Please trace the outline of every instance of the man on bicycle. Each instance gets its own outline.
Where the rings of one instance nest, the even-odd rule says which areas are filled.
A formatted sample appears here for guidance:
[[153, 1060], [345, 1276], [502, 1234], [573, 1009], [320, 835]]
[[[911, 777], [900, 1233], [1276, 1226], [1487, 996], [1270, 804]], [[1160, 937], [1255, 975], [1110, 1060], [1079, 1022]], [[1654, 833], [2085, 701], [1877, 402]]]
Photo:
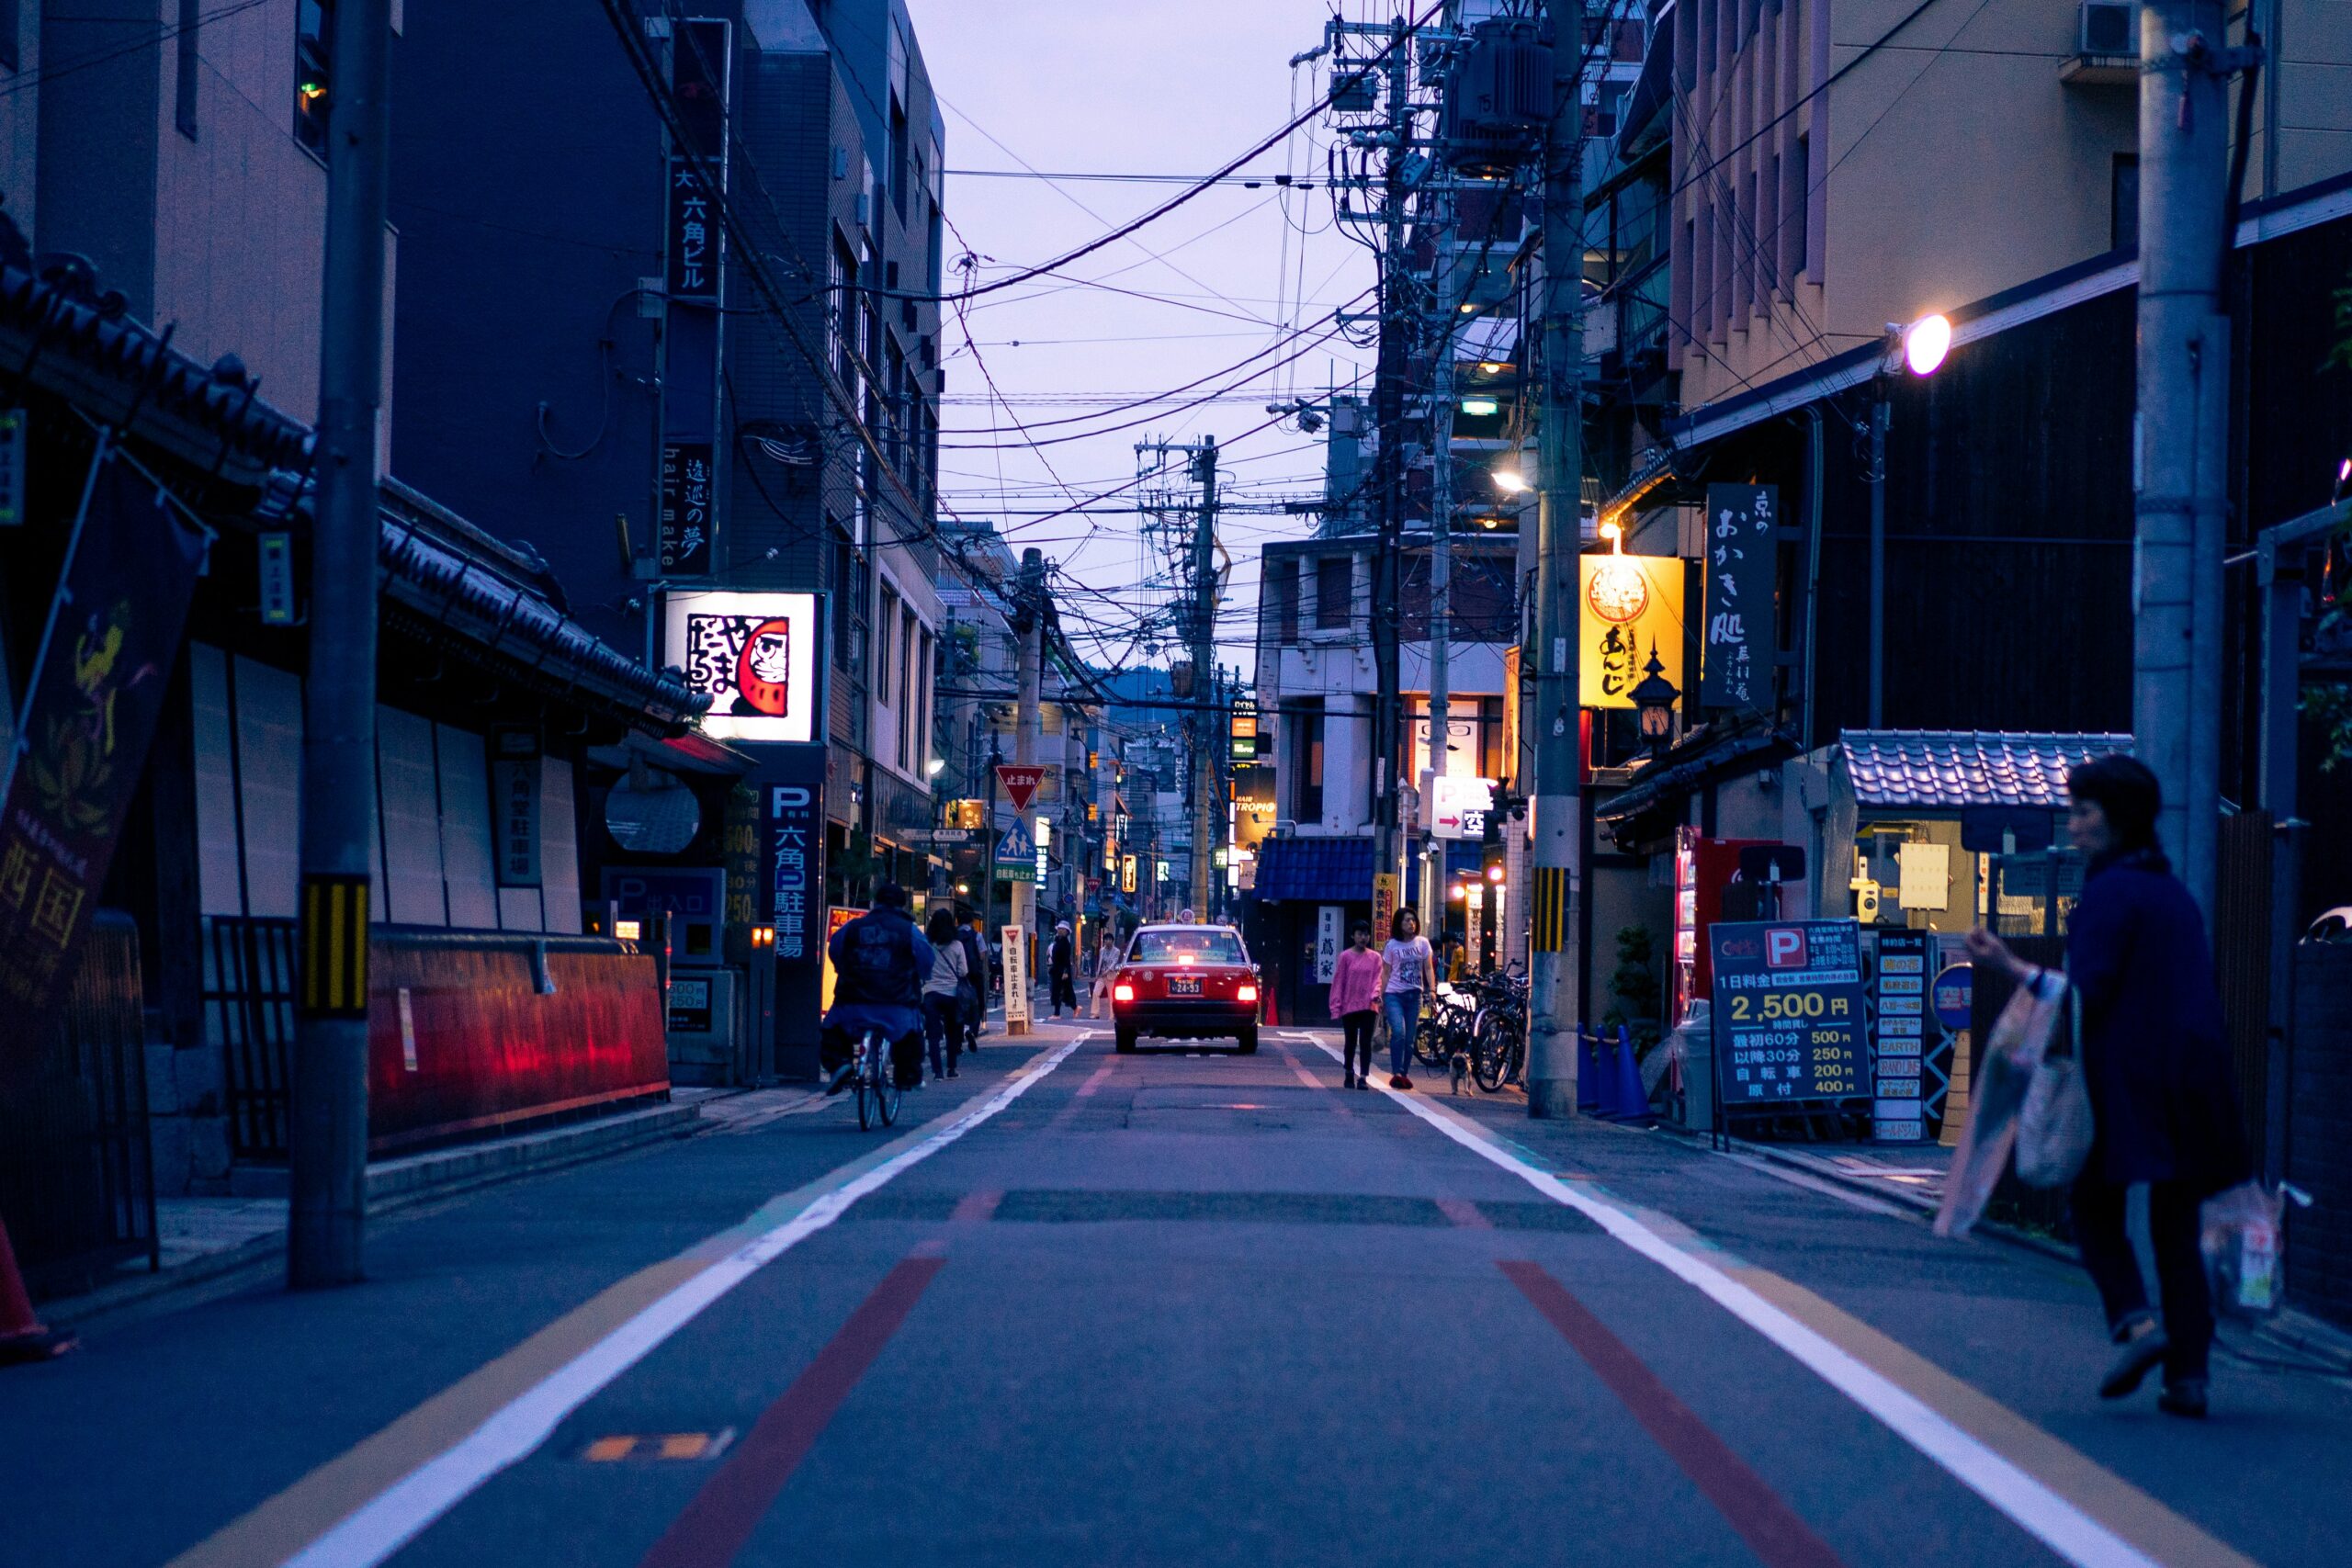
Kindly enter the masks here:
[[876, 892], [873, 908], [836, 931], [828, 946], [835, 974], [834, 1002], [820, 1026], [820, 1058], [828, 1096], [839, 1093], [854, 1074], [854, 1043], [871, 1029], [891, 1042], [899, 1088], [918, 1087], [922, 1071], [922, 986], [935, 962], [935, 951], [907, 913], [907, 893], [894, 883], [885, 883]]

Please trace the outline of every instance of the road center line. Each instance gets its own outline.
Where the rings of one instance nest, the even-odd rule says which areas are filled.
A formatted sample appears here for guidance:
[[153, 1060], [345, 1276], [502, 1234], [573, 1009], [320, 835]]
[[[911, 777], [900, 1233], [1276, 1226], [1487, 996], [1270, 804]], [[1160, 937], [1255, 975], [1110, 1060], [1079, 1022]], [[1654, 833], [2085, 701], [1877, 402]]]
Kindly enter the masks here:
[[1507, 1260], [1498, 1266], [1630, 1411], [1651, 1438], [1678, 1464], [1768, 1568], [1843, 1568], [1842, 1560], [1788, 1503], [1676, 1394], [1637, 1354], [1553, 1277], [1533, 1262]]
[[918, 1254], [896, 1265], [791, 1385], [766, 1408], [752, 1428], [641, 1560], [640, 1568], [726, 1568], [739, 1555], [844, 1400], [900, 1326], [945, 1261], [941, 1258]]
[[[1676, 1246], [1641, 1218], [1530, 1163], [1476, 1122], [1415, 1093], [1391, 1090], [1374, 1087], [1459, 1145], [1523, 1179], [1546, 1196], [1591, 1218], [1616, 1240], [1694, 1287], [1811, 1371], [2064, 1560], [2086, 1568], [2155, 1568], [2164, 1562], [2253, 1567], [2248, 1560], [1990, 1399], [1982, 1400], [2015, 1425], [1971, 1420], [1972, 1431], [1864, 1358], [1846, 1325], [1870, 1332], [1825, 1302], [1807, 1323], [1718, 1263]], [[2041, 1452], [2062, 1450], [2077, 1462], [2062, 1470], [2044, 1463], [2044, 1472], [2079, 1483], [2095, 1474], [2100, 1484], [2069, 1486], [2075, 1496], [2094, 1501], [2101, 1518], [2052, 1487], [1993, 1445], [2033, 1451], [2016, 1427], [2041, 1437]], [[1738, 1273], [1752, 1279], [1764, 1271], [1742, 1267]], [[1339, 1047], [1317, 1043], [1337, 1059]]]
[[1001, 1112], [1092, 1036], [1084, 1032], [1021, 1067], [990, 1096], [936, 1125], [918, 1128], [792, 1194], [764, 1205], [750, 1220], [623, 1280], [173, 1561], [168, 1568], [254, 1568], [271, 1562], [289, 1568], [376, 1568], [497, 1473], [535, 1451], [563, 1419], [760, 1269], [836, 1221], [855, 1202]]

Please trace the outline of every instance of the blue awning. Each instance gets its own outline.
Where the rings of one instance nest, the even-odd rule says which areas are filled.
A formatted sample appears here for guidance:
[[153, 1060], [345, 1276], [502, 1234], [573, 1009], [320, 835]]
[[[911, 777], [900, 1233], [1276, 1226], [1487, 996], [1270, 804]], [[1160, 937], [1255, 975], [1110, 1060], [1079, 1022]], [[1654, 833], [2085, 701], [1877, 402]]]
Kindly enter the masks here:
[[1371, 898], [1374, 847], [1368, 837], [1317, 838], [1271, 838], [1260, 842], [1254, 886], [1255, 895], [1261, 901], [1367, 901]]

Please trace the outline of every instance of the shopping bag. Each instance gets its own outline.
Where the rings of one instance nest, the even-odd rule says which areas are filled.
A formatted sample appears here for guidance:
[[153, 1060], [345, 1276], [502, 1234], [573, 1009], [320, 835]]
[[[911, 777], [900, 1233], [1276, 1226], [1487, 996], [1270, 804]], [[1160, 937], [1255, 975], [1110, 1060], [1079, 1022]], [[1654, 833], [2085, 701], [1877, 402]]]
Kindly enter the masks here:
[[1385, 1005], [1376, 1009], [1372, 1043], [1374, 1053], [1385, 1052], [1390, 1048], [1392, 1036], [1388, 1010]]
[[2200, 1210], [2200, 1243], [2216, 1309], [2226, 1315], [2256, 1321], [2275, 1315], [2281, 1304], [2284, 1212], [2289, 1200], [2308, 1208], [2312, 1198], [2289, 1183], [2271, 1190], [2256, 1180], [2228, 1189], [2205, 1201]]
[[1999, 1015], [1972, 1074], [1968, 1119], [1945, 1182], [1943, 1199], [1934, 1224], [1935, 1235], [1947, 1237], [1963, 1235], [1974, 1225], [2008, 1161], [2018, 1134], [2018, 1119], [2064, 1004], [2067, 989], [2063, 975], [2039, 969], [2017, 989]]
[[2052, 1032], [2070, 1037], [2063, 1053], [2052, 1040], [2034, 1065], [2018, 1122], [2015, 1158], [2018, 1179], [2038, 1189], [2053, 1189], [2070, 1184], [2080, 1173], [2087, 1158], [2096, 1131], [2093, 1110], [2079, 1060], [2080, 996], [2069, 984], [2065, 991], [2072, 1030]]

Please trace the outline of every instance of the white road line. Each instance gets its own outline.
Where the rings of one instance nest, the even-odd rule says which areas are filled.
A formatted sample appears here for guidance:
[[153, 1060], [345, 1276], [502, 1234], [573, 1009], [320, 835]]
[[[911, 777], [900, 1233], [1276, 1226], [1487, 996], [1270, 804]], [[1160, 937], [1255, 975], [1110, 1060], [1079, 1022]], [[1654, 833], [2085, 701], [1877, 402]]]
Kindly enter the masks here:
[[1003, 1111], [1091, 1036], [1083, 1032], [1020, 1073], [980, 1105], [967, 1111], [901, 1153], [822, 1193], [797, 1214], [686, 1280], [487, 1419], [464, 1439], [412, 1472], [286, 1562], [285, 1568], [377, 1568], [502, 1470], [536, 1451], [562, 1420], [759, 1269], [835, 1222], [855, 1202]]
[[[2086, 1568], [2160, 1568], [2155, 1561], [1897, 1384], [1713, 1265], [1677, 1247], [1636, 1218], [1528, 1163], [1460, 1113], [1444, 1111], [1421, 1095], [1374, 1087], [1466, 1149], [1519, 1177], [1554, 1201], [1586, 1214], [1621, 1243], [1691, 1285], [1797, 1360], [2069, 1562]], [[1337, 1060], [1339, 1048], [1326, 1043], [1321, 1047]]]

